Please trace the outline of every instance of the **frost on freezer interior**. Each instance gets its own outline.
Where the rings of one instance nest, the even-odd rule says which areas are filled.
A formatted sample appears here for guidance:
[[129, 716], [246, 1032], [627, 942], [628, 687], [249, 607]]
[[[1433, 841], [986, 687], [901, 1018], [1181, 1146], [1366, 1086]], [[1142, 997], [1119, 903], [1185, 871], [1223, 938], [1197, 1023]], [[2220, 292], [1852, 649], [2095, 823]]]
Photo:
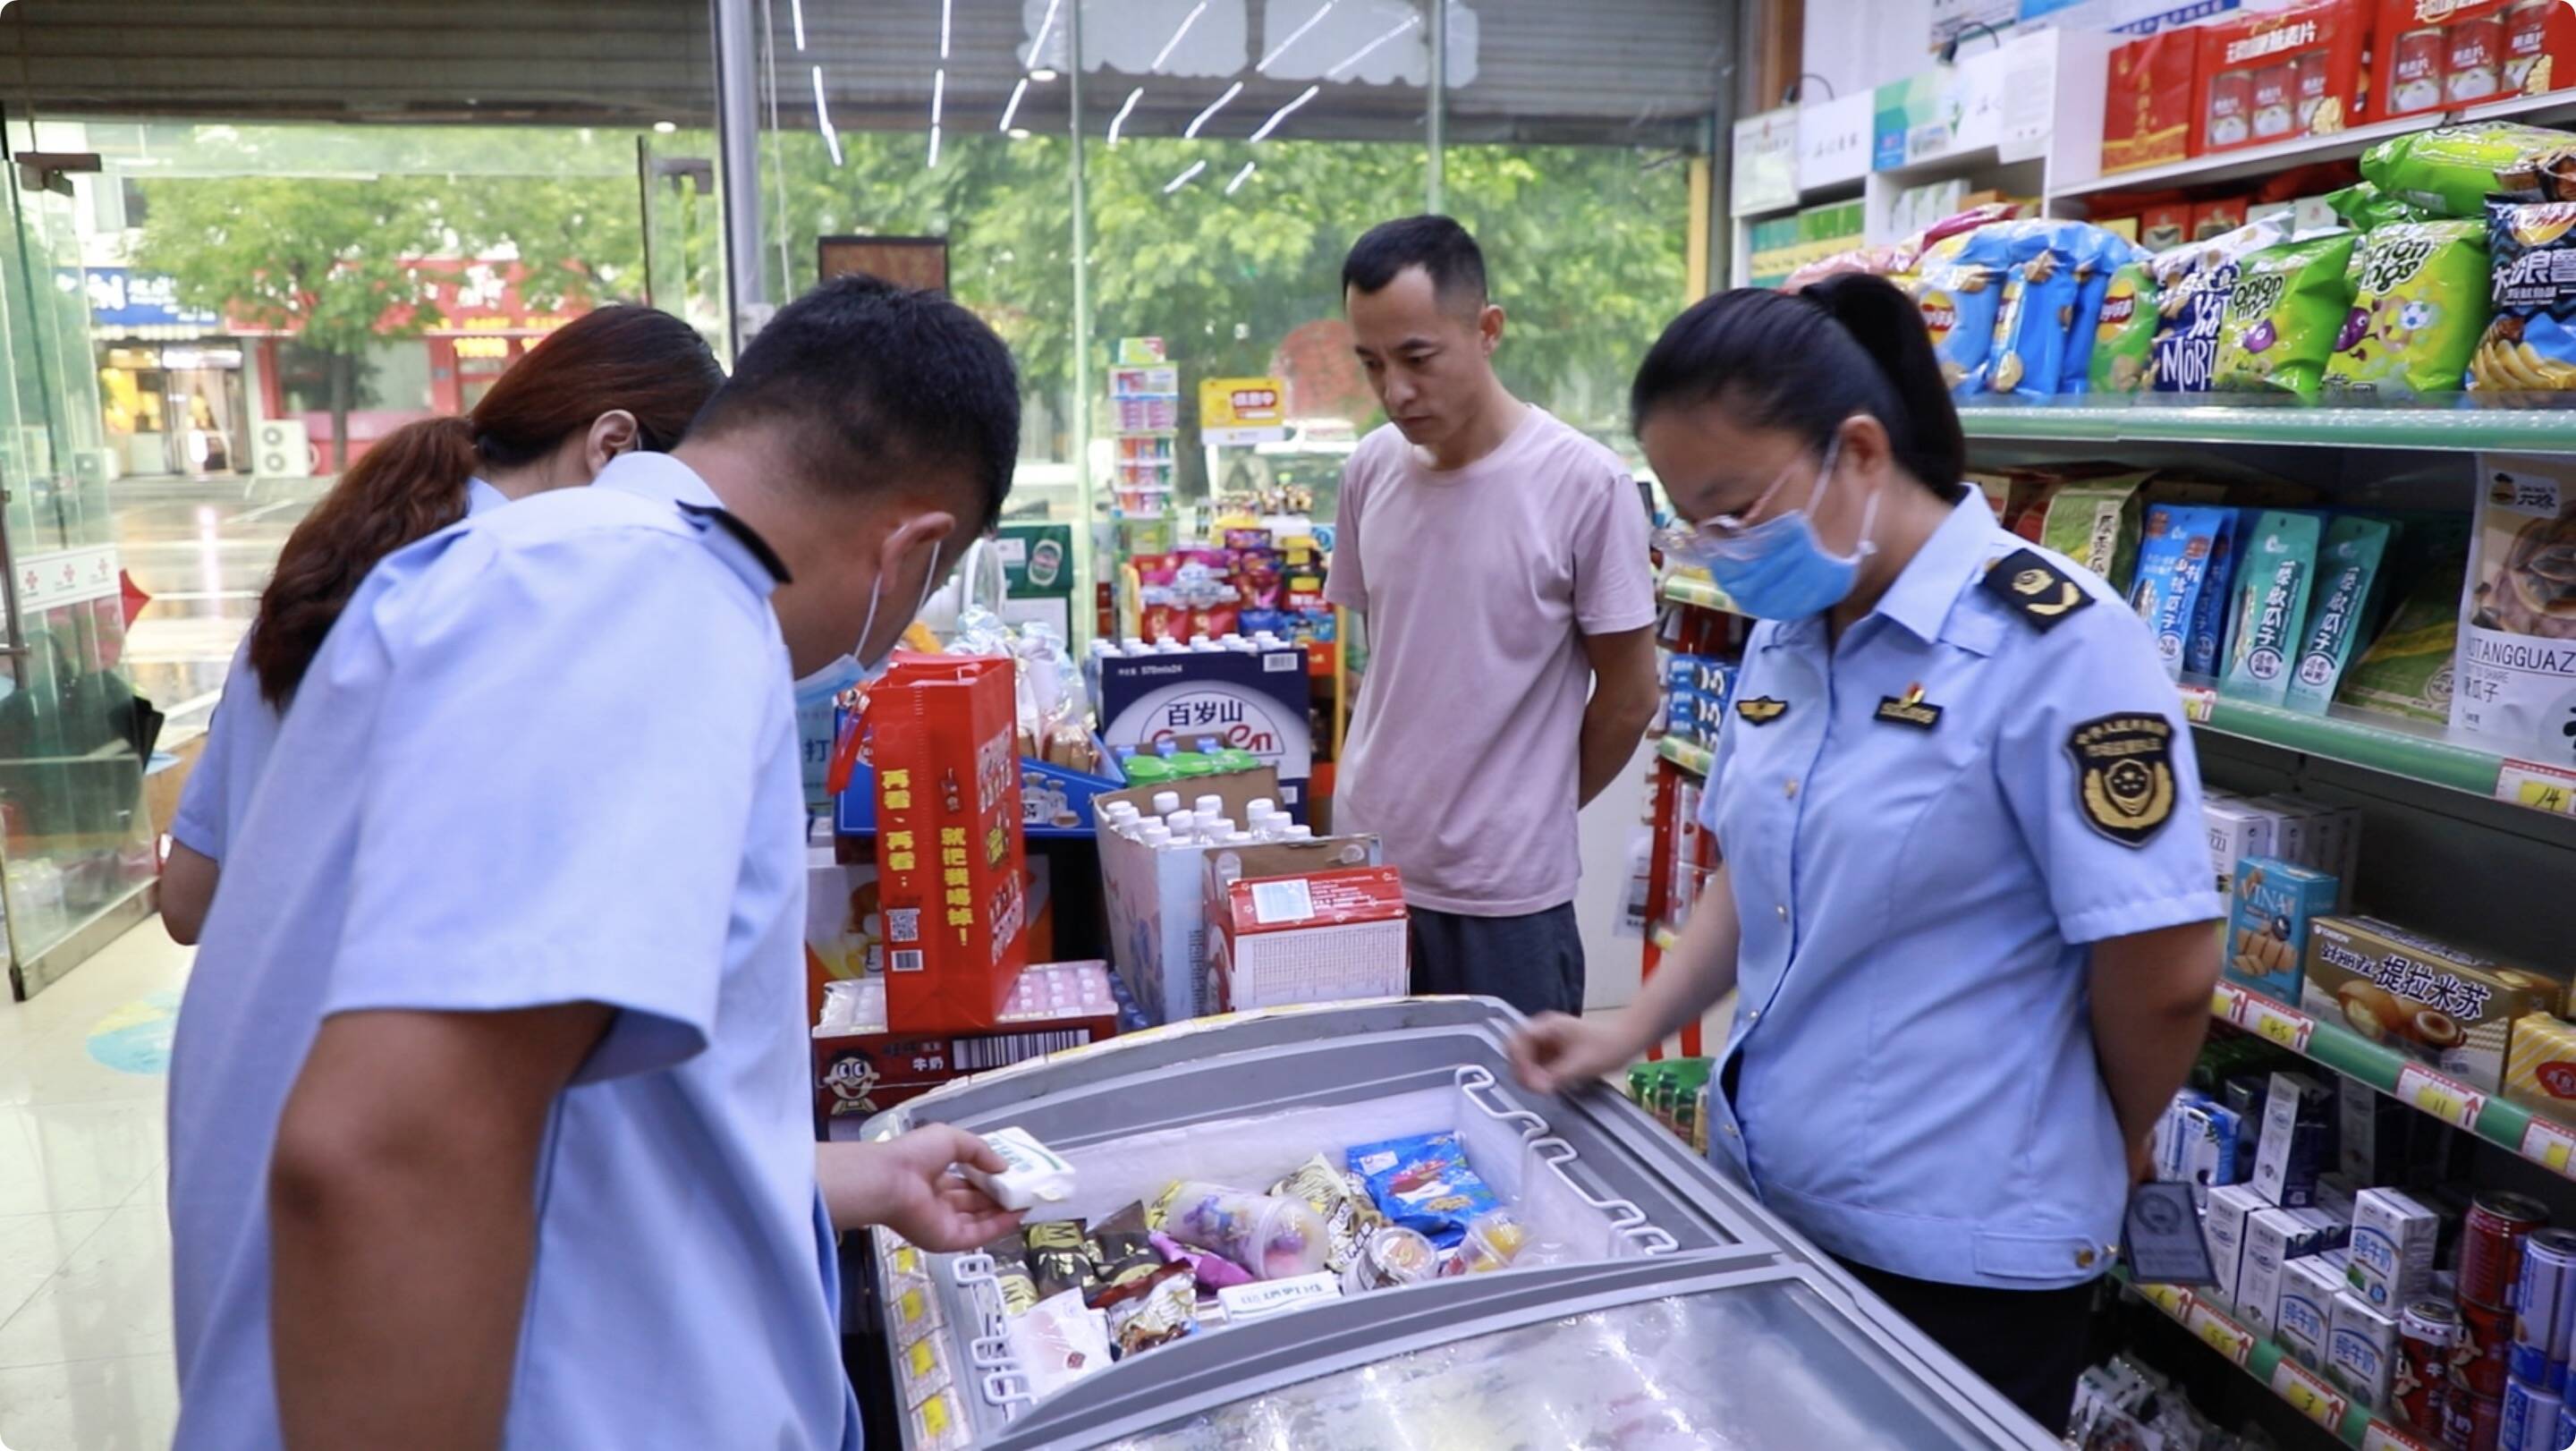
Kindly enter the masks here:
[[1507, 1451], [1570, 1447], [1616, 1451], [1790, 1447], [1877, 1451], [1964, 1444], [1960, 1429], [1886, 1379], [1834, 1328], [1813, 1293], [1796, 1285], [1769, 1282], [1606, 1309], [1434, 1346], [1258, 1395], [1117, 1444], [1113, 1451], [1289, 1451], [1328, 1446], [1340, 1451]]

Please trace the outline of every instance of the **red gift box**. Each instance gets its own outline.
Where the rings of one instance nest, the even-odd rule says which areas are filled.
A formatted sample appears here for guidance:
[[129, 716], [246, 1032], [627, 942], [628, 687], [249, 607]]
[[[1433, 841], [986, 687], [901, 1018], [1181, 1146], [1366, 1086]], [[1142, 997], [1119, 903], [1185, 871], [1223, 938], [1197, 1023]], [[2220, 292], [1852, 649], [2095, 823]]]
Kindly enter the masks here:
[[2162, 31], [2125, 43], [2111, 53], [2108, 64], [2100, 170], [2106, 174], [2183, 160], [2193, 152], [2193, 120], [2199, 50], [2197, 34], [2188, 28]]
[[2561, 0], [2380, 0], [2373, 43], [2377, 81], [2376, 115], [2388, 118], [2473, 106], [2520, 94], [2537, 94], [2563, 86], [2573, 79], [2566, 68], [2576, 53], [2576, 12]]
[[2278, 142], [2296, 136], [2333, 134], [2359, 125], [2367, 113], [2362, 68], [2368, 17], [2362, 0], [2313, 0], [2293, 8], [2199, 26], [2198, 99], [2194, 115], [2194, 154]]
[[959, 1031], [992, 1027], [1025, 958], [1025, 869], [1014, 697], [1015, 665], [1008, 658], [897, 654], [891, 671], [866, 694], [864, 728], [875, 777], [877, 821], [876, 848], [890, 1027], [897, 1032]]
[[[1216, 1011], [1224, 1012], [1307, 1003], [1403, 995], [1408, 989], [1407, 913], [1399, 871], [1393, 866], [1352, 866], [1315, 870], [1305, 861], [1303, 874], [1265, 876], [1252, 847], [1242, 852], [1244, 877], [1224, 880], [1222, 853], [1210, 854], [1211, 926], [1207, 949]], [[1301, 843], [1316, 855], [1340, 852], [1349, 842]]]
[[[955, 1079], [1104, 1040], [1118, 1032], [1118, 1009], [1104, 961], [1035, 964], [1021, 973], [993, 1031], [977, 1033], [931, 1033], [884, 1030], [871, 1012], [861, 1013], [878, 1030], [813, 1039], [817, 1130], [826, 1137], [832, 1119], [862, 1119]], [[882, 984], [882, 978], [863, 987], [863, 992]]]

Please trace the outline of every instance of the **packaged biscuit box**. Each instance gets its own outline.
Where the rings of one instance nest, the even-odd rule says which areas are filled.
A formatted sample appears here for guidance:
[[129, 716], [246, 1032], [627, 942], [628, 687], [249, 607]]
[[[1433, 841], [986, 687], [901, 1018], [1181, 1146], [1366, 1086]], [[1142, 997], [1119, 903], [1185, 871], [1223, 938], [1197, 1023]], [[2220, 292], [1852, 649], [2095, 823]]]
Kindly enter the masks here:
[[2126, 42], [2112, 52], [2107, 67], [2100, 166], [2105, 174], [2181, 161], [2191, 154], [2192, 121], [2200, 39], [2194, 31], [2169, 28]]
[[2514, 1023], [2502, 1090], [2509, 1099], [2561, 1119], [2576, 1119], [2576, 1026], [2544, 1011], [2524, 1017]]
[[2311, 0], [2261, 13], [2214, 21], [2198, 28], [2200, 40], [2198, 126], [2202, 152], [2338, 133], [2362, 122], [2364, 107], [2362, 62], [2369, 19], [2363, 0]]
[[2576, 766], [2576, 469], [2564, 460], [2482, 454], [2482, 488], [2457, 649], [2458, 686], [2453, 690], [2451, 722], [2456, 731], [2490, 742], [2503, 753], [2561, 767]]
[[2338, 894], [2338, 879], [2329, 873], [2268, 856], [2241, 858], [2232, 874], [2228, 934], [2224, 955], [2226, 975], [2280, 1001], [2294, 1002], [2299, 998], [2312, 921], [2333, 912]]
[[2344, 1023], [2365, 1037], [2405, 1053], [2483, 1091], [2499, 1090], [2513, 1024], [2533, 1013], [2552, 1011], [2567, 993], [2564, 978], [2497, 961], [2432, 940], [2372, 917], [2319, 917], [2311, 923], [2302, 1004], [2308, 1012]]

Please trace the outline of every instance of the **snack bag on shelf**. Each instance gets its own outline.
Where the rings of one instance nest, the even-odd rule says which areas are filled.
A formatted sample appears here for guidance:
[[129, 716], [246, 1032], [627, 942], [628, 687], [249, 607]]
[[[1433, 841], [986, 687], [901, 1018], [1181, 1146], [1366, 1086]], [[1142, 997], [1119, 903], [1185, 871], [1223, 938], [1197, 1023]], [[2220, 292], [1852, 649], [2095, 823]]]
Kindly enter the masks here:
[[2091, 251], [2082, 223], [2015, 223], [2016, 234], [1987, 382], [1988, 391], [2026, 397], [2047, 397], [2057, 392], [2063, 375], [2068, 338], [2082, 285], [2079, 257]]
[[2154, 633], [2158, 654], [2169, 676], [2178, 677], [2186, 657], [2190, 630], [2217, 536], [2226, 529], [2228, 511], [2220, 507], [2157, 504], [2147, 510], [2129, 602]]
[[2255, 521], [2247, 551], [2239, 563], [2229, 647], [2221, 686], [2225, 695], [2279, 705], [2286, 693], [2295, 652], [2303, 640], [2308, 597], [2322, 528], [2316, 515], [2266, 510]]
[[1864, 245], [1804, 264], [1792, 271], [1780, 286], [1780, 291], [1795, 292], [1825, 277], [1845, 273], [1863, 273], [1882, 276], [1895, 276], [1914, 271], [1918, 262], [1917, 251], [1905, 243]]
[[2211, 542], [2211, 552], [2199, 595], [2195, 601], [2183, 665], [2185, 673], [2212, 677], [2218, 672], [2225, 644], [2231, 594], [2250, 523], [2257, 511], [2238, 508], [2221, 508], [2216, 511], [2222, 516]]
[[2037, 541], [2092, 571], [2125, 595], [2140, 536], [2143, 489], [2150, 475], [2140, 472], [2068, 483], [2048, 498]]
[[2465, 218], [2386, 224], [2364, 234], [2352, 258], [2353, 301], [2325, 370], [2325, 389], [2397, 397], [2458, 390], [2487, 323], [2489, 267], [2485, 227]]
[[2325, 199], [2327, 206], [2346, 226], [2365, 233], [2392, 224], [2434, 220], [2438, 214], [2414, 203], [2386, 194], [2372, 182], [2362, 181], [2328, 194]]
[[2276, 221], [2265, 219], [2207, 241], [2186, 243], [2155, 255], [2149, 266], [2158, 286], [2159, 322], [2146, 375], [2156, 392], [2208, 392], [2217, 363], [2221, 329], [2246, 255], [2281, 243], [2287, 235]]
[[2520, 202], [2498, 198], [2488, 201], [2487, 237], [2492, 260], [2492, 317], [2470, 360], [2468, 387], [2484, 391], [2565, 391], [2576, 387], [2576, 235], [2576, 201]]
[[1992, 350], [2009, 256], [2008, 241], [1992, 228], [1948, 238], [1927, 251], [1919, 268], [1916, 297], [1945, 380], [1956, 395], [1965, 398], [1980, 388]]
[[[2146, 388], [2158, 317], [2156, 284], [2145, 260], [2123, 262], [2106, 275], [2104, 293], [2095, 314], [2094, 335], [2086, 356], [2086, 384], [2089, 391], [2104, 393], [2131, 393]], [[2082, 325], [2083, 312], [2079, 306], [2078, 327]]]
[[[2072, 311], [2067, 320], [2057, 392], [2082, 394], [2091, 388], [2091, 358], [2098, 343], [2116, 273], [2127, 266], [2143, 264], [2144, 255], [2135, 245], [2099, 227], [2087, 226], [2079, 233], [2075, 245], [2075, 292]], [[2133, 320], [2137, 310], [2134, 291], [2121, 312]], [[2142, 359], [2137, 372], [2143, 375]]]
[[2360, 164], [2364, 178], [2385, 195], [2443, 216], [2480, 218], [2488, 195], [2500, 189], [2499, 174], [2524, 166], [2528, 160], [2576, 147], [2576, 135], [2509, 122], [2487, 121], [2430, 128], [2380, 141], [2363, 154]]
[[2382, 714], [2441, 725], [2450, 720], [2459, 611], [2465, 572], [2465, 562], [2455, 560], [2420, 577], [2405, 593], [2368, 649], [2344, 673], [2335, 697], [2344, 704]]
[[2393, 529], [2386, 522], [2350, 514], [2336, 516], [2324, 536], [2302, 645], [2284, 701], [2291, 708], [2318, 714], [2325, 712], [2361, 632], [2368, 627], [2381, 595], [2382, 564]]
[[2452, 698], [2451, 726], [2511, 755], [2564, 766], [2576, 763], [2576, 472], [2559, 459], [2481, 457], [2483, 483], [2459, 638], [2460, 687]]
[[2320, 392], [2326, 360], [2333, 350], [2351, 301], [2346, 276], [2357, 240], [2351, 232], [2337, 232], [2260, 251], [2245, 258], [2222, 326], [2213, 387], [2223, 391], [2279, 389], [2312, 399]]

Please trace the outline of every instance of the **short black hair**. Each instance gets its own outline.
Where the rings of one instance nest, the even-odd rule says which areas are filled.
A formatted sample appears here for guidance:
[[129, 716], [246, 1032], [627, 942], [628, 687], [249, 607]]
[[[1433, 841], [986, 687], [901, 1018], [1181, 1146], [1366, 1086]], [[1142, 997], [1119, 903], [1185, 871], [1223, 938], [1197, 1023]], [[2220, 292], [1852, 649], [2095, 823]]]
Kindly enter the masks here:
[[792, 435], [806, 484], [823, 491], [865, 488], [924, 469], [961, 469], [979, 485], [980, 529], [997, 519], [1010, 488], [1018, 451], [1020, 392], [1009, 349], [988, 326], [942, 292], [911, 289], [868, 276], [847, 276], [824, 282], [778, 311], [744, 349], [729, 380], [711, 398], [691, 426], [691, 435], [718, 435], [756, 424], [783, 425]]
[[1443, 215], [1419, 215], [1380, 224], [1366, 232], [1350, 249], [1342, 273], [1343, 290], [1371, 294], [1381, 291], [1407, 268], [1420, 266], [1442, 302], [1463, 300], [1479, 310], [1488, 302], [1487, 276], [1481, 249], [1470, 233], [1454, 219]]

